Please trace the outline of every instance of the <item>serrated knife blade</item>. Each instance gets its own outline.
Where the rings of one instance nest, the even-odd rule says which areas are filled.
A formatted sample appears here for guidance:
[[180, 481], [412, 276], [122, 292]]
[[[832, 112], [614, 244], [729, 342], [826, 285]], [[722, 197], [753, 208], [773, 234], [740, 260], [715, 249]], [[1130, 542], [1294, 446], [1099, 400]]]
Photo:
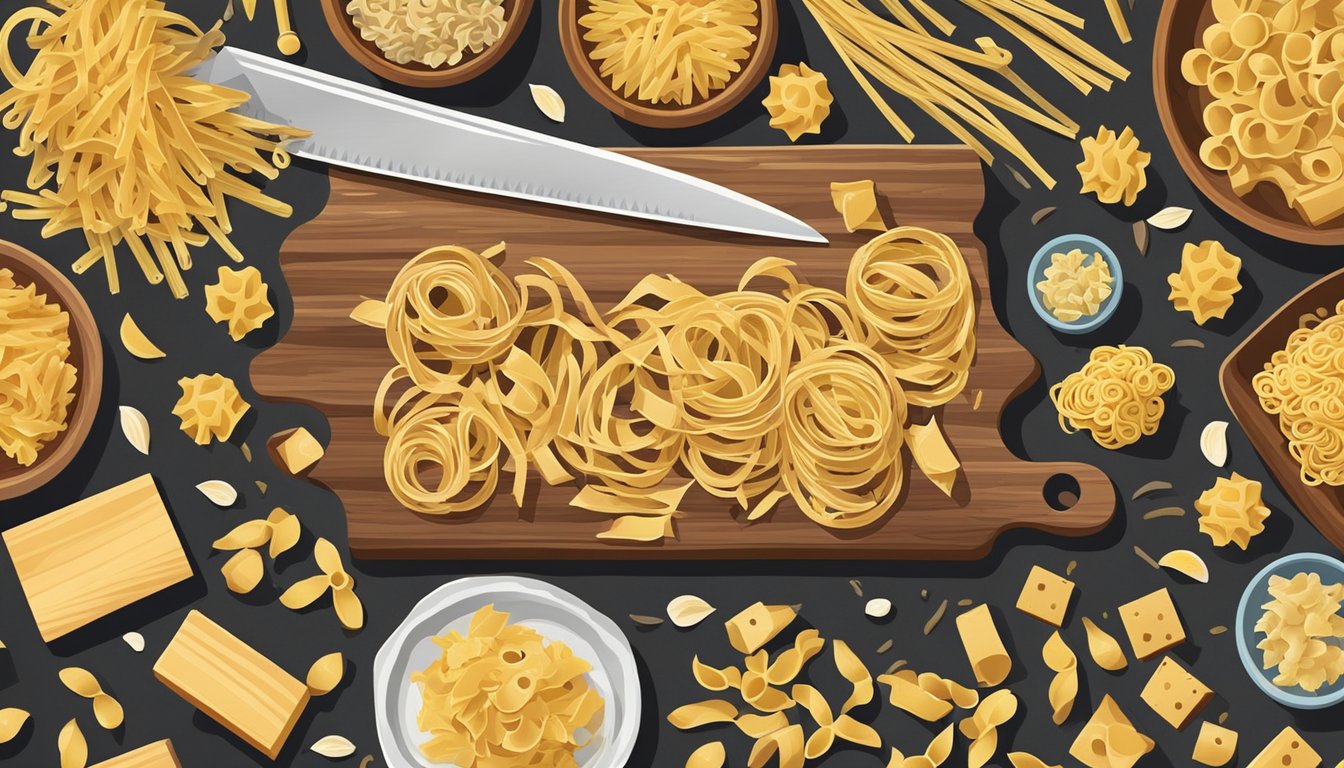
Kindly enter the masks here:
[[821, 234], [797, 218], [728, 188], [628, 157], [477, 116], [427, 104], [251, 52], [225, 46], [193, 73], [196, 78], [249, 93], [250, 99], [239, 111], [252, 117], [310, 130], [314, 135], [287, 145], [292, 154], [346, 167], [448, 187], [690, 226], [808, 242], [827, 243]]

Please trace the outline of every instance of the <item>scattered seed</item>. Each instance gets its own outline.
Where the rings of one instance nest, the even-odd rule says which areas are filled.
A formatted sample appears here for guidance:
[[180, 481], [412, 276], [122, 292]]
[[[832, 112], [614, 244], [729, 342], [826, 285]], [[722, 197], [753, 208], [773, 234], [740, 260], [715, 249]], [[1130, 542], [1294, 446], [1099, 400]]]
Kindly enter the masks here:
[[143, 413], [134, 407], [124, 405], [119, 407], [120, 423], [124, 435], [128, 442], [138, 451], [147, 456], [150, 448], [150, 433], [147, 420]]
[[359, 764], [359, 768], [367, 768], [373, 763], [375, 759], [374, 755], [370, 754], [364, 757]]
[[268, 489], [268, 484], [261, 480], [256, 480], [255, 483], [256, 486], [262, 495], [265, 495]]
[[1148, 224], [1144, 221], [1138, 221], [1133, 223], [1133, 235], [1136, 246], [1141, 256], [1146, 256], [1149, 240], [1149, 229]]
[[972, 605], [974, 601], [969, 598], [958, 600], [957, 607], [968, 607]]
[[1171, 490], [1173, 486], [1170, 482], [1158, 480], [1147, 482], [1132, 493], [1131, 499], [1136, 500], [1148, 494]]
[[1173, 341], [1170, 346], [1173, 348], [1195, 348], [1202, 349], [1206, 347], [1202, 340], [1191, 338], [1184, 338]]
[[250, 448], [247, 443], [242, 443], [240, 446], [240, 450], [245, 461], [250, 463], [253, 459], [252, 453]]
[[714, 612], [715, 608], [703, 599], [693, 595], [682, 595], [671, 600], [667, 607], [667, 615], [674, 625], [683, 628], [693, 627]]
[[122, 638], [133, 651], [137, 653], [143, 652], [146, 646], [145, 638], [138, 632], [127, 632]]
[[1218, 718], [1218, 722], [1220, 725], [1225, 723], [1229, 716], [1230, 712], [1222, 712]]
[[977, 390], [975, 396], [972, 406], [972, 410], [978, 410], [981, 405], [983, 397], [983, 390]]
[[1034, 213], [1032, 215], [1030, 219], [1032, 225], [1036, 225], [1056, 211], [1056, 206], [1048, 206], [1038, 210]]
[[1209, 634], [1215, 636], [1220, 635], [1226, 632], [1228, 628], [1222, 625], [1218, 625], [1210, 628], [1209, 630]]
[[948, 607], [948, 600], [944, 599], [924, 626], [923, 631], [924, 636], [928, 636], [938, 624], [945, 614]]
[[862, 597], [864, 595], [861, 582], [857, 579], [850, 579], [848, 582], [857, 597]]
[[1191, 209], [1176, 206], [1172, 206], [1163, 209], [1149, 217], [1146, 221], [1150, 226], [1163, 230], [1172, 230], [1180, 228], [1188, 221], [1192, 213]]
[[197, 490], [216, 506], [223, 508], [229, 507], [237, 500], [238, 492], [226, 481], [216, 479], [202, 482], [196, 486]]
[[1185, 515], [1185, 508], [1174, 506], [1170, 506], [1152, 510], [1144, 514], [1144, 519], [1149, 520], [1167, 517], [1181, 517]]
[[663, 624], [663, 619], [653, 616], [634, 614], [629, 614], [629, 618], [637, 624], [643, 626], [657, 626]]
[[1201, 452], [1210, 463], [1217, 467], [1222, 467], [1226, 464], [1228, 452], [1226, 433], [1229, 425], [1227, 421], [1217, 420], [1211, 422], [1201, 431], [1200, 442]]
[[1139, 546], [1135, 545], [1134, 550], [1135, 554], [1155, 569], [1160, 567], [1156, 560], [1155, 560]]
[[921, 589], [920, 594], [920, 598], [925, 601], [927, 601], [929, 597], [929, 591], [926, 589]]
[[1071, 576], [1077, 567], [1078, 564], [1076, 560], [1070, 560], [1066, 567], [1066, 576]]
[[887, 639], [876, 649], [876, 653], [880, 655], [885, 653], [889, 651], [894, 645], [893, 640]]
[[322, 756], [335, 760], [345, 758], [355, 753], [355, 745], [347, 739], [338, 735], [329, 735], [320, 739], [310, 747], [311, 751]]
[[1028, 179], [1012, 165], [1005, 164], [1005, 166], [1014, 180], [1025, 189], [1030, 190], [1032, 187]]
[[529, 87], [534, 103], [543, 114], [554, 122], [563, 123], [565, 119], [566, 109], [562, 98], [551, 86], [530, 83]]
[[1109, 612], [1107, 611], [1103, 611], [1102, 614], [1102, 618], [1104, 619], [1108, 619], [1109, 617]]
[[899, 659], [895, 661], [885, 670], [884, 674], [890, 675], [907, 665], [908, 661], [904, 659]]

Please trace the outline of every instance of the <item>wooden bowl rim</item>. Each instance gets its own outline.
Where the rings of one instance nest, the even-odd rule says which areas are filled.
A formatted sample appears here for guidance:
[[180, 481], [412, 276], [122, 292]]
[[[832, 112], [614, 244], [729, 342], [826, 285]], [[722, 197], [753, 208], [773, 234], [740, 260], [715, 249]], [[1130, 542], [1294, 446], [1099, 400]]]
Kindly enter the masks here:
[[[1204, 141], [1201, 135], [1193, 148], [1189, 142], [1191, 138], [1182, 132], [1177, 115], [1178, 110], [1189, 115], [1186, 106], [1192, 86], [1180, 77], [1179, 66], [1171, 67], [1168, 62], [1174, 52], [1172, 34], [1177, 21], [1203, 12], [1207, 0], [1166, 0], [1161, 7], [1154, 46], [1153, 73], [1155, 100], [1162, 126], [1173, 152], [1186, 175], [1202, 193], [1224, 212], [1260, 232], [1283, 239], [1311, 245], [1344, 245], [1344, 217], [1340, 217], [1322, 227], [1314, 227], [1298, 216], [1292, 209], [1288, 209], [1289, 218], [1263, 209], [1233, 192], [1226, 174], [1205, 167], [1198, 157], [1198, 143]], [[1196, 114], [1193, 118], [1202, 128], [1202, 118]], [[1182, 47], [1195, 41], [1179, 42]]]
[[[77, 288], [55, 267], [34, 253], [12, 242], [0, 240], [0, 267], [11, 267], [20, 283], [32, 282], [70, 315], [71, 361], [78, 368], [73, 409], [68, 416], [66, 429], [43, 447], [33, 465], [8, 476], [0, 476], [0, 500], [14, 498], [32, 492], [50, 481], [69, 465], [88, 437], [100, 403], [103, 379], [103, 361], [100, 335], [93, 314]], [[8, 457], [0, 455], [0, 461], [13, 462]]]
[[577, 21], [580, 0], [558, 0], [557, 22], [563, 53], [578, 82], [589, 95], [610, 112], [632, 123], [653, 128], [682, 128], [702, 124], [722, 115], [741, 103], [762, 80], [772, 64], [778, 36], [779, 16], [773, 0], [758, 0], [758, 24], [757, 39], [751, 48], [743, 70], [722, 89], [703, 100], [687, 106], [655, 106], [625, 99], [615, 92], [600, 75], [595, 62], [589, 58]]
[[353, 18], [345, 9], [349, 0], [322, 0], [321, 4], [327, 23], [338, 43], [359, 64], [377, 76], [404, 85], [423, 88], [444, 87], [461, 84], [475, 78], [489, 69], [510, 50], [519, 37], [532, 11], [533, 0], [502, 0], [507, 13], [511, 9], [513, 14], [506, 17], [506, 28], [501, 38], [478, 54], [468, 54], [469, 58], [457, 65], [433, 69], [417, 62], [403, 65], [387, 59], [373, 42], [364, 40], [354, 23]]

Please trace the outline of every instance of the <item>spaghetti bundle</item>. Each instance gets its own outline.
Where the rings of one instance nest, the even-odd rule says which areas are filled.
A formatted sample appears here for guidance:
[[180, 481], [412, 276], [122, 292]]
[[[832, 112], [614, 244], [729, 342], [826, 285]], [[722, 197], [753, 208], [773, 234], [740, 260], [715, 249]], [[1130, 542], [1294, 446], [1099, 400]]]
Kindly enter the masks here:
[[1263, 371], [1253, 376], [1252, 385], [1265, 412], [1277, 416], [1280, 428], [1288, 442], [1289, 453], [1300, 466], [1302, 481], [1308, 485], [1344, 486], [1344, 364], [1339, 350], [1344, 347], [1344, 301], [1340, 301], [1330, 316], [1324, 319], [1314, 316], [1290, 334], [1284, 348], [1275, 352]]
[[[188, 294], [180, 271], [191, 268], [191, 249], [213, 240], [236, 262], [244, 258], [228, 237], [233, 228], [225, 204], [230, 197], [279, 216], [290, 216], [291, 206], [264, 194], [245, 177], [254, 173], [271, 180], [290, 162], [280, 144], [308, 133], [233, 113], [248, 99], [246, 93], [190, 79], [188, 73], [225, 41], [217, 26], [205, 32], [181, 14], [169, 12], [159, 0], [53, 0], [60, 13], [36, 6], [16, 10], [0, 29], [0, 71], [12, 86], [0, 96], [3, 126], [19, 131], [17, 154], [33, 158], [26, 185], [33, 193], [6, 191], [0, 198], [24, 207], [14, 210], [15, 218], [43, 221], [43, 237], [82, 228], [89, 249], [73, 263], [78, 274], [102, 262], [111, 292], [119, 292], [120, 281], [113, 249], [124, 241], [150, 284], [167, 283], [176, 298]], [[36, 53], [27, 71], [20, 71], [9, 54], [9, 38], [26, 22], [33, 30], [25, 42]]]
[[1141, 346], [1098, 346], [1091, 351], [1088, 363], [1051, 388], [1050, 395], [1058, 411], [1061, 428], [1070, 433], [1087, 428], [1098, 445], [1114, 450], [1135, 443], [1140, 437], [1155, 434], [1165, 410], [1163, 396], [1175, 383], [1174, 373], [1170, 367], [1154, 362], [1150, 352]]
[[551, 485], [580, 481], [572, 506], [617, 517], [602, 537], [653, 541], [669, 534], [682, 497], [691, 485], [735, 503], [754, 521], [790, 495], [808, 517], [829, 528], [854, 528], [872, 524], [889, 512], [904, 487], [904, 456], [910, 404], [937, 406], [962, 391], [974, 346], [975, 303], [968, 270], [952, 240], [926, 230], [903, 228], [884, 235], [856, 253], [845, 294], [801, 282], [786, 259], [764, 258], [748, 268], [735, 290], [709, 295], [671, 276], [647, 276], [610, 310], [600, 314], [574, 276], [553, 261], [532, 258], [526, 273], [510, 278], [493, 262], [503, 251], [502, 243], [479, 254], [461, 247], [434, 248], [409, 261], [393, 281], [385, 301], [366, 301], [351, 316], [383, 329], [397, 365], [388, 372], [376, 396], [374, 428], [387, 438], [384, 474], [393, 496], [409, 509], [426, 514], [453, 514], [477, 508], [494, 495], [502, 474], [512, 474], [511, 494], [521, 506], [530, 469]]

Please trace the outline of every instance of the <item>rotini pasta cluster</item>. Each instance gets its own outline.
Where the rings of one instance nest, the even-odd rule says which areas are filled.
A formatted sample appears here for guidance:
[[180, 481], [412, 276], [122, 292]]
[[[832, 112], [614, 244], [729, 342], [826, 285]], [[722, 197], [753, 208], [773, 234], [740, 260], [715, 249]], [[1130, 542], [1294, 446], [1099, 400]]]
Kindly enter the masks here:
[[1165, 409], [1163, 395], [1174, 385], [1175, 377], [1172, 368], [1154, 361], [1150, 352], [1141, 346], [1098, 346], [1091, 351], [1088, 363], [1051, 388], [1050, 396], [1057, 409], [1060, 427], [1069, 434], [1084, 429], [1089, 430], [1094, 440], [1104, 448], [1115, 450], [1134, 443], [1142, 437], [1155, 434]]
[[1242, 287], [1238, 277], [1241, 267], [1241, 259], [1232, 254], [1218, 241], [1206, 240], [1198, 244], [1186, 243], [1183, 248], [1180, 270], [1167, 278], [1171, 289], [1169, 298], [1176, 310], [1190, 312], [1198, 325], [1203, 325], [1210, 319], [1223, 318], [1233, 304], [1235, 295]]
[[[904, 486], [904, 460], [910, 404], [936, 408], [963, 390], [974, 351], [976, 308], [969, 274], [956, 244], [939, 233], [907, 227], [882, 234], [854, 254], [845, 293], [802, 283], [785, 259], [764, 258], [747, 269], [737, 290], [708, 295], [672, 276], [648, 275], [608, 312], [599, 312], [572, 274], [551, 259], [532, 258], [527, 273], [511, 279], [492, 261], [503, 252], [503, 243], [480, 254], [461, 247], [436, 247], [410, 260], [394, 280], [385, 301], [365, 301], [351, 317], [384, 330], [395, 362], [376, 394], [375, 427], [386, 438], [385, 477], [393, 496], [409, 509], [429, 515], [474, 510], [492, 498], [504, 474], [512, 474], [511, 494], [521, 506], [529, 469], [551, 485], [583, 480], [573, 506], [618, 517], [599, 537], [649, 541], [671, 535], [678, 504], [691, 484], [737, 505], [755, 520], [790, 495], [808, 517], [829, 528], [854, 528], [874, 523], [892, 509]], [[765, 281], [782, 287], [774, 293], [756, 287]]]
[[401, 64], [417, 62], [431, 68], [457, 65], [470, 53], [476, 55], [502, 38], [506, 26], [505, 11], [502, 0], [350, 0], [346, 8], [362, 38], [374, 43], [388, 60]]
[[1344, 347], [1344, 301], [1340, 301], [1328, 317], [1308, 316], [1301, 327], [1290, 334], [1284, 348], [1274, 353], [1263, 371], [1253, 376], [1252, 385], [1265, 412], [1277, 416], [1280, 428], [1287, 440], [1289, 453], [1301, 468], [1301, 480], [1308, 485], [1344, 486], [1344, 361], [1338, 351]]
[[250, 406], [241, 396], [233, 380], [220, 374], [200, 374], [194, 377], [183, 377], [178, 382], [183, 394], [173, 408], [173, 414], [179, 417], [182, 430], [198, 444], [205, 445], [213, 440], [226, 441]]
[[274, 310], [267, 296], [268, 286], [261, 278], [260, 270], [250, 266], [240, 270], [222, 266], [217, 271], [218, 282], [205, 286], [206, 309], [208, 316], [217, 323], [225, 324], [231, 339], [238, 341], [252, 331], [261, 328], [269, 318], [274, 315]]
[[1202, 32], [1202, 45], [1187, 52], [1181, 62], [1182, 77], [1208, 94], [1202, 120], [1209, 135], [1198, 151], [1204, 165], [1227, 173], [1234, 192], [1243, 196], [1264, 181], [1280, 189], [1289, 205], [1308, 223], [1319, 226], [1344, 214], [1344, 4], [1337, 0], [1216, 0], [1212, 5], [1216, 20]]
[[1085, 159], [1076, 166], [1082, 181], [1081, 194], [1094, 193], [1100, 202], [1108, 204], [1122, 203], [1129, 207], [1136, 202], [1138, 195], [1147, 185], [1146, 169], [1151, 159], [1151, 154], [1140, 150], [1138, 140], [1131, 128], [1126, 127], [1118, 134], [1102, 125], [1096, 137], [1085, 137], [1080, 144]]

